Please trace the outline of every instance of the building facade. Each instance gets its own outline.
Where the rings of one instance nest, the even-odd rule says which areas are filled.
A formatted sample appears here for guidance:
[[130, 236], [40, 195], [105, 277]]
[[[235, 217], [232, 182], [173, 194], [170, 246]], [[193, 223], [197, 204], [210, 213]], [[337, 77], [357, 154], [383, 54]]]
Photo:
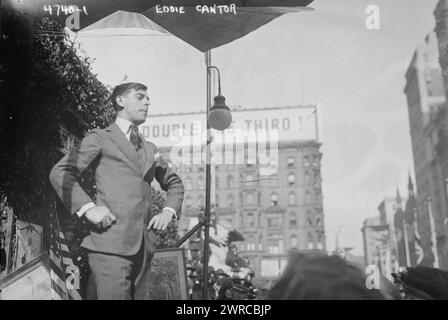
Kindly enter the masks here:
[[[277, 147], [269, 152], [276, 152], [274, 170], [268, 174], [262, 172], [258, 163], [212, 163], [212, 188], [211, 201], [214, 209], [212, 214], [218, 223], [232, 226], [245, 236], [245, 241], [236, 242], [239, 254], [248, 258], [251, 269], [255, 272], [255, 282], [262, 283], [277, 279], [286, 264], [290, 250], [326, 250], [321, 168], [322, 154], [320, 150], [321, 143], [316, 140], [318, 135], [316, 123], [311, 117], [311, 123], [316, 129], [316, 139], [301, 139], [300, 133], [283, 135], [280, 131]], [[186, 214], [181, 218], [179, 232], [183, 235], [192, 225], [185, 220], [197, 218], [199, 209], [205, 207], [205, 164], [174, 163], [172, 153], [173, 147], [159, 147], [159, 151], [163, 154], [165, 159], [171, 159], [171, 163], [182, 178], [185, 188], [183, 210]], [[288, 108], [248, 110], [232, 110], [232, 116], [237, 119], [243, 112], [251, 117], [263, 116], [268, 119], [262, 123], [270, 123], [281, 111], [286, 109], [291, 120], [298, 111], [302, 112], [304, 107], [288, 107]], [[241, 149], [247, 155], [250, 147], [246, 142]], [[305, 108], [314, 116], [316, 108], [313, 106]], [[171, 116], [161, 116], [156, 123], [167, 123], [163, 119]], [[244, 125], [249, 126], [249, 121], [245, 120]], [[232, 150], [240, 148], [237, 143]], [[277, 123], [285, 122], [282, 118]], [[229, 152], [223, 152], [224, 157]], [[204, 117], [204, 113], [198, 115]]]
[[365, 220], [362, 229], [364, 247], [365, 265], [377, 265], [383, 274], [392, 281], [391, 273], [396, 273], [400, 267], [414, 267], [421, 263], [424, 257], [420, 246], [421, 240], [417, 229], [418, 225], [416, 220], [417, 214], [417, 200], [414, 193], [414, 187], [410, 176], [408, 186], [408, 198], [402, 197], [397, 189], [396, 197], [385, 197], [378, 206], [378, 215]]
[[[448, 270], [448, 245], [447, 241], [448, 233], [448, 190], [447, 186], [448, 182], [448, 121], [447, 110], [448, 106], [446, 102], [444, 106], [433, 119], [432, 123], [433, 131], [438, 133], [433, 135], [434, 155], [434, 165], [439, 172], [440, 178], [438, 197], [445, 203], [444, 211], [436, 209], [434, 220], [437, 244], [437, 250], [439, 254], [440, 267]], [[437, 36], [439, 51], [439, 60], [444, 82], [445, 99], [448, 92], [448, 1], [444, 1], [440, 0], [437, 5], [434, 13], [436, 21], [436, 25], [435, 32]]]
[[434, 15], [436, 22], [435, 33], [437, 38], [438, 50], [439, 52], [438, 57], [440, 66], [443, 71], [442, 73], [444, 81], [444, 93], [448, 92], [448, 73], [446, 72], [448, 69], [448, 0], [439, 0], [434, 11]]
[[407, 200], [401, 196], [397, 189], [397, 193], [396, 197], [385, 197], [378, 207], [379, 216], [380, 220], [380, 224], [388, 226], [388, 234], [390, 238], [388, 241], [388, 247], [390, 251], [391, 265], [396, 265], [394, 264], [403, 265], [400, 263], [405, 261], [399, 259], [403, 257], [401, 250], [400, 241], [402, 241], [400, 232], [401, 228], [396, 228], [396, 221], [398, 216], [402, 215], [403, 209], [403, 205]]
[[[417, 219], [422, 246], [425, 257], [430, 257], [433, 244], [429, 215], [431, 208], [436, 223], [439, 227], [437, 236], [440, 249], [438, 255], [444, 256], [445, 238], [445, 233], [443, 229], [443, 219], [446, 215], [447, 210], [446, 195], [446, 184], [442, 170], [444, 161], [441, 157], [441, 153], [437, 151], [437, 146], [440, 146], [440, 127], [445, 121], [439, 122], [445, 111], [445, 96], [443, 75], [439, 62], [439, 54], [440, 46], [434, 33], [430, 33], [426, 37], [424, 43], [418, 46], [414, 53], [406, 73], [406, 84], [404, 90], [407, 100], [415, 173], [417, 193], [416, 195]], [[424, 259], [425, 264], [434, 265], [430, 260]], [[438, 37], [442, 32], [440, 24], [437, 33]], [[445, 64], [442, 58], [441, 63]], [[441, 260], [446, 260], [443, 256]], [[445, 262], [444, 267], [448, 266]], [[436, 16], [440, 14], [439, 10]]]

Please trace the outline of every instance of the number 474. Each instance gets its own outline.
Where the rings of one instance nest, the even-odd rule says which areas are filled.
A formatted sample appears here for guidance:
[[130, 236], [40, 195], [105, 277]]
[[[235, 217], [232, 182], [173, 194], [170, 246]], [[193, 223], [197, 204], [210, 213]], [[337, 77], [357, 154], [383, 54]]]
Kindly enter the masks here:
[[62, 5], [45, 5], [44, 8], [44, 12], [48, 12], [51, 15], [53, 15], [53, 7], [54, 7], [56, 12], [55, 13], [58, 17], [61, 12], [62, 12], [66, 15], [73, 14], [73, 13], [83, 11], [88, 16], [87, 11], [85, 6], [83, 6], [82, 10], [80, 9], [75, 5], [68, 5], [70, 6]]

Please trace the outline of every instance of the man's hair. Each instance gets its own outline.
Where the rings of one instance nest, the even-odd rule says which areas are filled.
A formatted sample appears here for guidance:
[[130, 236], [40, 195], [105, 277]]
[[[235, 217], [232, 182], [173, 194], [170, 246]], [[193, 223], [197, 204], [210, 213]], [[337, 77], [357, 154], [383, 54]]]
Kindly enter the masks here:
[[111, 97], [112, 103], [114, 108], [117, 112], [121, 110], [122, 108], [116, 101], [117, 96], [123, 95], [127, 93], [132, 89], [137, 90], [142, 90], [146, 91], [147, 87], [144, 85], [140, 83], [132, 82], [128, 82], [130, 83], [124, 83], [116, 86], [113, 90]]
[[365, 282], [366, 276], [358, 267], [337, 256], [315, 255], [302, 254], [291, 257], [287, 267], [279, 280], [270, 291], [267, 299], [278, 300], [367, 300], [400, 299], [399, 291], [391, 285], [387, 285], [387, 279], [381, 276], [381, 290], [369, 290], [366, 286]]

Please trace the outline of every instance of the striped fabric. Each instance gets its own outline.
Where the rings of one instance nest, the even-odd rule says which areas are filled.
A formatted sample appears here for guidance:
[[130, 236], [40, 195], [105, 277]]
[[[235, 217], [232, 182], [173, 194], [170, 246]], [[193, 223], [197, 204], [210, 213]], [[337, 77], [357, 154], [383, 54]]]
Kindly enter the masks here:
[[[67, 271], [76, 268], [70, 255], [69, 249], [65, 238], [61, 230], [55, 207], [55, 204], [50, 211], [50, 268], [51, 284], [52, 300], [82, 300], [78, 290], [67, 288], [66, 280], [71, 274]], [[73, 284], [77, 282], [69, 281]], [[79, 278], [79, 272], [76, 276]]]

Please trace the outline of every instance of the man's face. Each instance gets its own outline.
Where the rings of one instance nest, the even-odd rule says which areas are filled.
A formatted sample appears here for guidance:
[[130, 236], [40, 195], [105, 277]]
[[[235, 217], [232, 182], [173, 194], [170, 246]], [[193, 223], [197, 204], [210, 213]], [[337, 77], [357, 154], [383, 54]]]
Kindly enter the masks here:
[[124, 108], [118, 112], [120, 116], [132, 122], [137, 125], [145, 122], [150, 104], [149, 102], [149, 98], [145, 90], [138, 90], [132, 89], [120, 96], [117, 96], [117, 103]]

